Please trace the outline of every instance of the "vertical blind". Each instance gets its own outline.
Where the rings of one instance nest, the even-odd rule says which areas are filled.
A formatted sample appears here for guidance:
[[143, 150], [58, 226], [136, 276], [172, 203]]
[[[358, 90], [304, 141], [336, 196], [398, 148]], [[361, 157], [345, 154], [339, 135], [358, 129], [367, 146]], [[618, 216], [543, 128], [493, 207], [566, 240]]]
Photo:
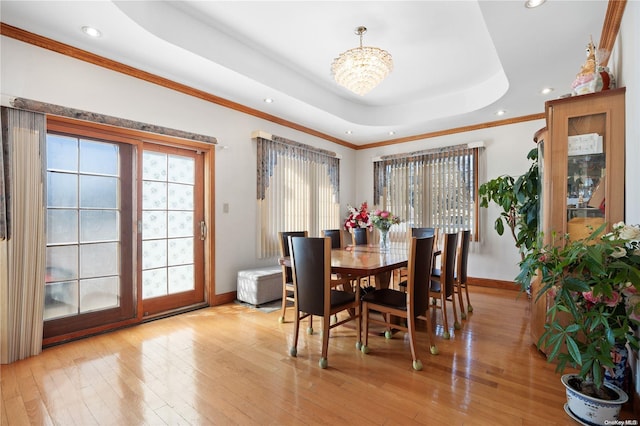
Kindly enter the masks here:
[[442, 232], [452, 232], [469, 229], [477, 239], [477, 229], [478, 206], [476, 198], [477, 190], [477, 175], [479, 148], [466, 145], [455, 146], [413, 153], [386, 156], [374, 162], [374, 200], [381, 206], [399, 216], [405, 222], [390, 233], [393, 240], [405, 238], [407, 227], [437, 227]]
[[7, 224], [6, 258], [0, 259], [0, 270], [4, 276], [0, 278], [0, 293], [5, 296], [0, 298], [0, 323], [4, 324], [0, 334], [1, 362], [8, 363], [39, 354], [42, 350], [45, 265], [45, 245], [46, 241], [44, 195], [45, 180], [43, 173], [43, 164], [45, 157], [46, 120], [43, 114], [2, 107], [0, 115], [2, 122], [2, 146], [6, 168], [5, 199], [8, 209]]
[[314, 148], [310, 146], [275, 136], [265, 137], [257, 136], [257, 170], [258, 234], [258, 258], [273, 257], [279, 255], [278, 231], [308, 231], [310, 236], [319, 236], [322, 229], [339, 228], [340, 216], [339, 193], [339, 160], [334, 153]]

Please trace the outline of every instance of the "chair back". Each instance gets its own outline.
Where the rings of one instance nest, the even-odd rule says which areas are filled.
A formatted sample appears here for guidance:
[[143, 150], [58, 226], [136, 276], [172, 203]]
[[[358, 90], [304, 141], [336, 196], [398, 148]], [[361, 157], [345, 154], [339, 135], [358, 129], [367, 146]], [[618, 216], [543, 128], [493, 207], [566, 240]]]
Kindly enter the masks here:
[[[289, 244], [288, 239], [290, 236], [303, 237], [309, 236], [307, 231], [290, 231], [288, 232], [279, 232], [279, 241], [280, 253], [281, 257], [289, 257], [290, 255]], [[283, 277], [284, 283], [292, 283], [293, 280], [291, 267], [283, 266]]]
[[456, 265], [456, 257], [458, 233], [446, 233], [443, 235], [444, 241], [441, 260], [441, 284], [443, 288], [440, 290], [445, 293], [446, 297], [450, 297], [454, 292], [455, 269]]
[[413, 237], [419, 238], [434, 237], [434, 244], [433, 242], [434, 251], [437, 250], [438, 244], [438, 227], [412, 227], [408, 229], [408, 235], [409, 241]]
[[432, 268], [433, 252], [434, 236], [422, 238], [412, 237], [410, 241], [408, 258], [407, 305], [412, 312], [408, 313], [414, 317], [422, 315], [428, 310], [430, 280]]
[[341, 229], [333, 229], [329, 230], [322, 230], [322, 237], [329, 237], [331, 240], [331, 249], [339, 249], [343, 247], [343, 235]]
[[367, 245], [368, 243], [368, 234], [367, 236], [368, 229], [366, 228], [353, 228], [352, 231], [352, 237], [353, 245]]
[[423, 238], [431, 237], [435, 236], [436, 228], [430, 227], [413, 227], [409, 229], [411, 233], [410, 237]]
[[456, 275], [460, 283], [466, 283], [467, 279], [467, 270], [468, 258], [470, 242], [470, 230], [463, 230], [465, 231], [460, 231], [458, 249], [456, 257], [457, 261], [456, 260], [457, 266]]
[[329, 283], [331, 271], [331, 238], [297, 237], [292, 237], [289, 239], [294, 282], [299, 310], [308, 314], [321, 316], [325, 316], [325, 302], [329, 297], [330, 287]]

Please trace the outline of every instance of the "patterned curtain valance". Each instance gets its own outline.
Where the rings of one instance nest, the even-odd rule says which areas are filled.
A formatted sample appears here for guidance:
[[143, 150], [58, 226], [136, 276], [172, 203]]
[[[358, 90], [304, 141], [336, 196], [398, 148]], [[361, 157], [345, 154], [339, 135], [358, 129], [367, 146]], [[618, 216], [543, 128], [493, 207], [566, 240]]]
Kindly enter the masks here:
[[103, 124], [129, 129], [195, 141], [210, 144], [217, 144], [217, 140], [215, 137], [193, 133], [151, 124], [91, 112], [23, 98], [14, 98], [11, 102], [12, 106], [19, 109], [54, 115]]
[[266, 189], [269, 185], [269, 180], [272, 175], [280, 157], [285, 157], [327, 165], [334, 196], [339, 200], [339, 170], [340, 160], [336, 157], [336, 153], [276, 136], [270, 136], [271, 139], [261, 135], [255, 137], [257, 144], [257, 199], [262, 201], [265, 197], [265, 193]]

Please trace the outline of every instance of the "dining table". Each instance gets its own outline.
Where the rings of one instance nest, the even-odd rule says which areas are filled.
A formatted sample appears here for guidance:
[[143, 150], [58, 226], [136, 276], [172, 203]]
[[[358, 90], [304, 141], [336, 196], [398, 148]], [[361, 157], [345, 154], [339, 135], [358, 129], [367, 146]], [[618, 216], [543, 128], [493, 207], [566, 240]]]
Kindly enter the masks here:
[[[399, 268], [407, 266], [408, 258], [408, 252], [405, 245], [400, 245], [386, 249], [382, 249], [376, 245], [348, 245], [348, 246], [331, 250], [331, 272], [335, 274], [357, 277], [373, 276], [376, 289], [388, 288], [390, 283], [392, 271]], [[280, 258], [279, 262], [286, 266], [291, 266], [290, 257]]]
[[382, 249], [376, 245], [361, 245], [353, 246], [351, 245], [344, 248], [332, 249], [331, 254], [331, 272], [336, 274], [359, 277], [374, 276], [374, 284], [376, 289], [389, 288], [392, 272], [396, 269], [407, 266], [408, 256], [408, 252], [406, 246], [400, 245], [386, 249]]

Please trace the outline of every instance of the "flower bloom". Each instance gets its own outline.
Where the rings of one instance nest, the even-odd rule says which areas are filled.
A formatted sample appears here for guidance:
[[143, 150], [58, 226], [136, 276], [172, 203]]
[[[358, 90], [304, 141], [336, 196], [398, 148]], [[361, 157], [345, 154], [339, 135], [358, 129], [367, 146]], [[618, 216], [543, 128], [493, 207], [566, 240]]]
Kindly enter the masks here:
[[640, 240], [640, 227], [628, 225], [625, 225], [620, 231], [620, 238], [630, 241], [636, 241]]
[[611, 297], [603, 296], [603, 301], [607, 307], [615, 307], [619, 302], [621, 298], [620, 293], [613, 291]]
[[582, 296], [590, 303], [593, 304], [595, 304], [601, 301], [601, 298], [599, 297], [594, 296], [592, 291], [588, 291], [590, 292], [582, 292]]
[[611, 254], [611, 256], [618, 259], [626, 256], [627, 254], [627, 252], [625, 248], [621, 247], [615, 247], [614, 251]]

